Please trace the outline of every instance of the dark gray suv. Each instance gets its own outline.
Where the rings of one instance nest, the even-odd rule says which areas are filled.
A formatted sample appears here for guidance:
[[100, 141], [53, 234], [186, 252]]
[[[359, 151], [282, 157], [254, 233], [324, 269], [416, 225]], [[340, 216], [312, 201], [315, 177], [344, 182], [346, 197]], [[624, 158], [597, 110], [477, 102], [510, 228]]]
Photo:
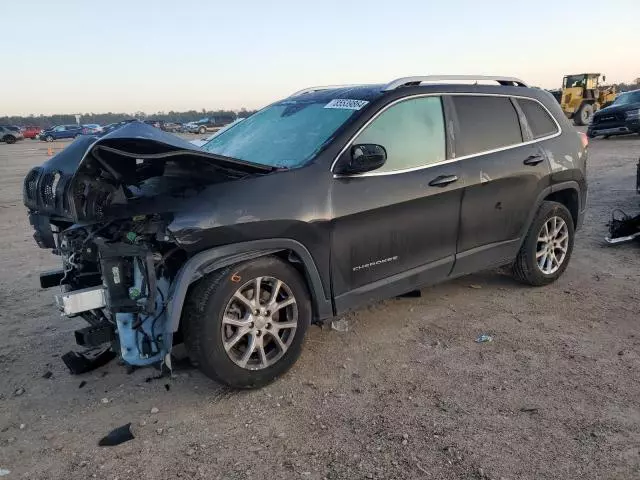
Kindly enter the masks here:
[[76, 332], [78, 343], [89, 347], [104, 344], [130, 365], [170, 364], [171, 346], [183, 340], [192, 359], [207, 375], [235, 387], [258, 387], [284, 373], [298, 358], [308, 325], [375, 301], [483, 269], [511, 264], [516, 279], [537, 287], [554, 281], [566, 270], [586, 205], [587, 137], [574, 129], [550, 94], [511, 77], [404, 77], [382, 85], [308, 88], [272, 104], [213, 138], [201, 148], [139, 122], [131, 122], [101, 137], [83, 136], [25, 177], [24, 196], [38, 244], [62, 256], [62, 270], [41, 275], [42, 287], [62, 285], [63, 292], [55, 297], [64, 314], [84, 317], [91, 326]]

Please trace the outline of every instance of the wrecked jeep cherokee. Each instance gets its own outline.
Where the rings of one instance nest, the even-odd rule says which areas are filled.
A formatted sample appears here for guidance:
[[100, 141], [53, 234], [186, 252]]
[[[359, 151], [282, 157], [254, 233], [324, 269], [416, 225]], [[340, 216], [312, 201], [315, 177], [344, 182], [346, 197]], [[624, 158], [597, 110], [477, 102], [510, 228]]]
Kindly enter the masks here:
[[52, 249], [62, 260], [62, 270], [41, 275], [42, 287], [60, 286], [57, 303], [66, 316], [82, 316], [90, 325], [76, 332], [77, 343], [87, 347], [106, 345], [129, 365], [169, 364], [172, 345], [183, 341], [193, 362], [207, 375], [234, 387], [260, 387], [284, 372], [298, 359], [308, 324], [335, 316], [367, 303], [406, 293], [423, 286], [487, 268], [510, 264], [517, 279], [535, 286], [554, 282], [568, 266], [576, 230], [583, 218], [586, 196], [587, 139], [572, 128], [552, 96], [517, 79], [497, 77], [408, 77], [382, 85], [310, 88], [270, 105], [199, 147], [136, 121], [100, 137], [81, 137], [47, 162], [29, 172], [24, 183], [24, 198], [39, 247]]

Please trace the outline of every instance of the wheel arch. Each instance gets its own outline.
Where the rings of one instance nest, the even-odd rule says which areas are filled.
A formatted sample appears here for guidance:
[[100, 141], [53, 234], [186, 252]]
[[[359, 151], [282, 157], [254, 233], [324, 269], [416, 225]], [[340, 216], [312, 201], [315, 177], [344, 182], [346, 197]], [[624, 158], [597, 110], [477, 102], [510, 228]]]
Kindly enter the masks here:
[[570, 211], [574, 224], [575, 228], [578, 224], [579, 215], [580, 209], [580, 198], [577, 187], [568, 186], [550, 193], [542, 200], [545, 201], [554, 201], [563, 204]]
[[282, 238], [251, 241], [217, 247], [200, 252], [186, 261], [179, 271], [170, 288], [169, 299], [167, 305], [167, 320], [173, 332], [178, 331], [183, 307], [190, 285], [212, 272], [228, 266], [268, 255], [277, 255], [291, 263], [305, 278], [312, 302], [314, 320], [318, 320], [331, 317], [333, 313], [333, 304], [324, 289], [318, 269], [311, 255], [304, 245], [293, 239]]
[[564, 205], [568, 208], [574, 221], [574, 228], [578, 229], [580, 221], [580, 213], [582, 209], [580, 193], [580, 187], [577, 181], [568, 181], [556, 184], [547, 187], [540, 192], [531, 209], [520, 236], [520, 247], [524, 241], [528, 230], [537, 212], [544, 201], [555, 201]]

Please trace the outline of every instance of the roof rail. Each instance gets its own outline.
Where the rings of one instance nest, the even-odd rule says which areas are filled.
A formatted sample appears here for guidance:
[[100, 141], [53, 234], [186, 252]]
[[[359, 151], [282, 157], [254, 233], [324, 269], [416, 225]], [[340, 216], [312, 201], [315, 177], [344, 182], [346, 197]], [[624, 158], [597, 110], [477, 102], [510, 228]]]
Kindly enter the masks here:
[[517, 78], [512, 77], [473, 75], [433, 75], [431, 76], [420, 76], [404, 77], [396, 79], [390, 82], [383, 87], [382, 91], [390, 91], [405, 86], [417, 86], [423, 83], [433, 82], [434, 83], [445, 83], [451, 81], [465, 81], [469, 83], [481, 81], [494, 81], [503, 86], [514, 86], [527, 87], [528, 85], [523, 81]]
[[296, 92], [289, 96], [289, 98], [305, 94], [323, 90], [338, 88], [344, 88], [358, 86], [357, 84], [344, 84], [342, 85], [332, 85], [320, 86], [310, 87]]

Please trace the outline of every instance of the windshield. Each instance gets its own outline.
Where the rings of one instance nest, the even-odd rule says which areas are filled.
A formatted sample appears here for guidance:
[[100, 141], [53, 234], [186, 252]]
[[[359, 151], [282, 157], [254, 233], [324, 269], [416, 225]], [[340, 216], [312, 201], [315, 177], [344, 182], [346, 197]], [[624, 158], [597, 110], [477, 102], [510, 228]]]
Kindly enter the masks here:
[[200, 148], [209, 152], [250, 162], [277, 167], [293, 168], [302, 165], [311, 159], [337, 131], [345, 123], [361, 108], [369, 102], [357, 100], [340, 101], [336, 99], [330, 101], [298, 100], [289, 99], [265, 108], [242, 121], [212, 139]]
[[584, 87], [586, 84], [586, 76], [582, 75], [571, 75], [564, 78], [564, 83], [563, 87], [565, 88], [580, 87]]
[[623, 105], [635, 103], [640, 103], [640, 91], [635, 92], [621, 93], [614, 101], [613, 104], [618, 105]]

